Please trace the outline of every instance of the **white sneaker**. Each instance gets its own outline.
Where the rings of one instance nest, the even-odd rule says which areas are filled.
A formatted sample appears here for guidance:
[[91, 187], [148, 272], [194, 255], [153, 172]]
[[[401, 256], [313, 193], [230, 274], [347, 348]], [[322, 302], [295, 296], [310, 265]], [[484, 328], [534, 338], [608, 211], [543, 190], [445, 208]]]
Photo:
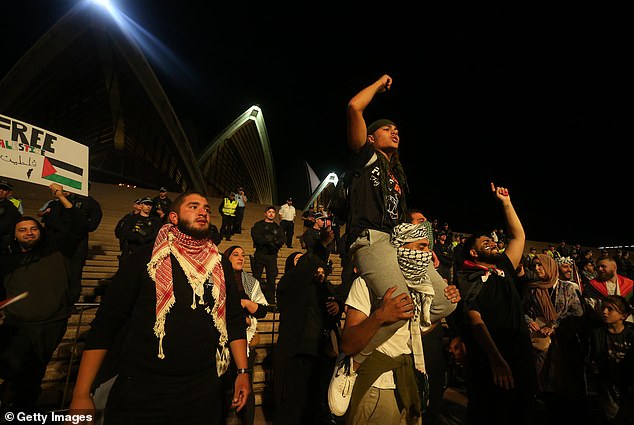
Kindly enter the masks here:
[[329, 407], [332, 413], [337, 416], [343, 416], [346, 412], [349, 406], [353, 387], [357, 377], [357, 373], [353, 371], [353, 358], [339, 354], [328, 389], [328, 401]]

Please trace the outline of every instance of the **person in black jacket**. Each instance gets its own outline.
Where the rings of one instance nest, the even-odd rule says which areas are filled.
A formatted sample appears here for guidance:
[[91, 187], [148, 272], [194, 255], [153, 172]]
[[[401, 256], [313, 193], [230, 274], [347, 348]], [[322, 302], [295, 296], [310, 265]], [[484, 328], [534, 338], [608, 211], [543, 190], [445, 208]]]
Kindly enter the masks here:
[[[84, 196], [64, 191], [64, 194], [68, 201], [85, 216], [88, 222], [88, 228], [77, 247], [71, 259], [71, 265], [73, 278], [71, 285], [71, 300], [76, 303], [80, 297], [81, 287], [81, 277], [88, 253], [89, 243], [89, 233], [93, 232], [97, 229], [101, 222], [103, 214], [100, 204], [96, 199], [91, 196]], [[48, 233], [52, 235], [64, 230], [65, 214], [68, 214], [68, 210], [57, 200], [53, 200], [49, 205], [49, 212], [43, 216], [42, 220]]]
[[131, 211], [120, 218], [115, 227], [114, 232], [115, 236], [119, 241], [119, 245], [120, 251], [123, 251], [125, 244], [122, 238], [122, 234], [123, 230], [126, 220], [132, 216], [136, 215], [140, 213], [142, 208], [140, 202], [142, 198], [137, 198], [134, 202]]
[[324, 353], [325, 344], [330, 339], [323, 337], [341, 315], [340, 305], [332, 299], [325, 278], [324, 268], [327, 255], [326, 242], [321, 247], [300, 256], [296, 262], [297, 252], [292, 253], [286, 260], [287, 271], [280, 280], [277, 290], [278, 308], [280, 315], [278, 340], [274, 351], [275, 413], [274, 424], [280, 425], [304, 424], [308, 425], [322, 423], [327, 385], [335, 361]]
[[9, 197], [13, 189], [13, 185], [5, 180], [0, 180], [0, 253], [8, 253], [11, 248], [14, 230], [14, 226], [15, 222], [21, 215], [18, 209], [9, 199]]
[[330, 237], [327, 235], [323, 235], [323, 233], [328, 233], [332, 232], [331, 223], [328, 216], [322, 213], [317, 213], [313, 215], [314, 223], [313, 227], [305, 231], [302, 237], [305, 248], [308, 251], [313, 251], [316, 247], [321, 245], [321, 240], [325, 237]]
[[154, 245], [139, 248], [122, 264], [109, 287], [93, 321], [82, 357], [70, 407], [71, 412], [94, 412], [95, 408], [91, 395], [95, 378], [109, 350], [113, 348], [123, 328], [126, 332], [114, 372], [117, 376], [108, 397], [105, 412], [105, 424], [152, 424], [219, 423], [221, 408], [220, 376], [225, 372], [231, 356], [237, 367], [232, 406], [239, 411], [243, 408], [251, 391], [247, 359], [246, 326], [236, 285], [228, 284], [233, 278], [229, 261], [221, 257], [216, 247], [209, 239], [210, 208], [207, 199], [200, 193], [188, 192], [178, 196], [173, 203], [168, 223], [161, 228]]
[[276, 208], [273, 206], [268, 206], [265, 210], [264, 219], [255, 223], [251, 230], [251, 235], [255, 250], [252, 267], [252, 273], [254, 278], [261, 282], [262, 273], [266, 268], [266, 284], [264, 288], [264, 292], [268, 302], [272, 304], [275, 304], [276, 280], [278, 274], [277, 257], [279, 251], [285, 241], [285, 235], [279, 224], [274, 221], [276, 214]]
[[159, 190], [159, 194], [152, 199], [153, 203], [153, 207], [150, 215], [156, 215], [161, 219], [161, 223], [166, 224], [168, 221], [168, 215], [171, 209], [172, 201], [168, 196], [167, 188], [161, 187]]
[[50, 236], [36, 219], [26, 216], [20, 218], [14, 226], [14, 248], [11, 254], [0, 256], [0, 271], [2, 275], [1, 298], [16, 296], [24, 292], [29, 293], [26, 298], [4, 308], [5, 320], [0, 329], [0, 376], [11, 389], [5, 393], [12, 395], [13, 400], [4, 400], [3, 407], [9, 406], [16, 410], [31, 411], [36, 408], [36, 402], [41, 390], [40, 385], [51, 357], [63, 337], [72, 308], [72, 301], [69, 290], [72, 278], [70, 262], [79, 242], [86, 233], [88, 225], [86, 218], [65, 196], [61, 185], [54, 183], [49, 186], [52, 193], [67, 211], [63, 214], [62, 231]]
[[152, 198], [145, 197], [138, 200], [141, 207], [139, 214], [129, 216], [122, 225], [120, 233], [121, 237], [120, 239], [123, 246], [121, 253], [120, 260], [124, 260], [132, 254], [139, 247], [153, 244], [162, 222], [158, 216], [154, 216], [150, 214], [153, 204]]

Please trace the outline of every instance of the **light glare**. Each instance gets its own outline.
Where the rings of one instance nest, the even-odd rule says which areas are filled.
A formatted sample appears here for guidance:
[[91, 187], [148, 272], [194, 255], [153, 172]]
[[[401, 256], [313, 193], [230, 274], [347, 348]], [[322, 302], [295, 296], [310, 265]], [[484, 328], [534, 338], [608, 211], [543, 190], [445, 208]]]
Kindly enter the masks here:
[[111, 15], [115, 16], [116, 12], [116, 11], [114, 7], [109, 0], [92, 0], [93, 2], [94, 3], [106, 9]]

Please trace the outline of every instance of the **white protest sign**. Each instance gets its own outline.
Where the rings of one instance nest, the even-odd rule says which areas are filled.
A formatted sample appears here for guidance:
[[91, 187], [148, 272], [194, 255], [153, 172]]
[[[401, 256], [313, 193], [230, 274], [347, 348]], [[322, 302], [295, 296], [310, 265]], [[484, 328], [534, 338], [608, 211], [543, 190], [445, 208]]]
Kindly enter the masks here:
[[16, 119], [5, 116], [0, 114], [0, 176], [48, 186], [53, 182], [61, 184], [65, 190], [83, 195], [88, 195], [88, 180], [89, 150], [87, 146], [46, 130]]

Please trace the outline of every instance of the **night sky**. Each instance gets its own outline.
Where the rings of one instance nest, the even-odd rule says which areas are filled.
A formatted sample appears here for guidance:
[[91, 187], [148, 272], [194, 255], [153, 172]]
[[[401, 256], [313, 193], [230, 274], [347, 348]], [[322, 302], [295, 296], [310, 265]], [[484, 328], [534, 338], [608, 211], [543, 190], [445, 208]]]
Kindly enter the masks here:
[[[368, 121], [387, 116], [398, 123], [401, 137], [401, 158], [410, 181], [409, 204], [463, 232], [503, 227], [502, 215], [490, 192], [489, 181], [507, 187], [530, 240], [576, 243], [592, 246], [634, 244], [634, 231], [629, 212], [632, 202], [632, 155], [628, 152], [632, 139], [631, 42], [625, 12], [609, 5], [596, 5], [503, 2], [478, 5], [474, 2], [428, 2], [434, 4], [402, 7], [394, 1], [374, 10], [366, 1], [356, 10], [349, 10], [350, 2], [296, 2], [288, 6], [270, 6], [269, 2], [219, 6], [213, 2], [208, 11], [197, 1], [120, 0], [114, 4], [163, 44], [162, 54], [146, 53], [196, 151], [202, 149], [231, 122], [254, 103], [262, 108], [275, 160], [279, 200], [292, 196], [301, 202], [309, 197], [303, 161], [307, 161], [321, 179], [331, 172], [342, 172], [347, 164], [345, 110], [348, 99], [387, 72], [394, 80], [391, 92], [376, 97], [366, 113]], [[1, 78], [15, 61], [77, 1], [19, 0], [3, 6]]]

